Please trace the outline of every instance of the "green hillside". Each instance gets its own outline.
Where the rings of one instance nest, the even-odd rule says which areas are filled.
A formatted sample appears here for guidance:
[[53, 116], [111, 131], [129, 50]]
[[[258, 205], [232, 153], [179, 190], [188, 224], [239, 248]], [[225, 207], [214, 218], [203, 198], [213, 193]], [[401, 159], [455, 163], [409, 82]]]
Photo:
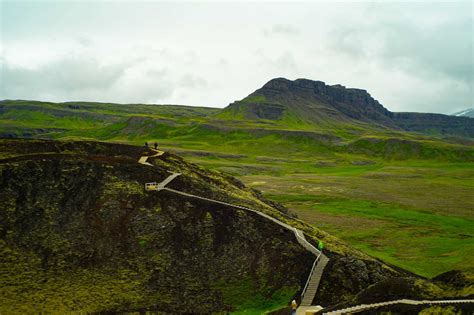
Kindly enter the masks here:
[[[225, 109], [165, 105], [111, 104], [78, 102], [60, 103], [48, 103], [32, 101], [0, 101], [0, 134], [4, 137], [26, 137], [60, 139], [83, 139], [143, 145], [146, 140], [151, 144], [156, 141], [162, 148], [176, 152], [208, 168], [227, 172], [236, 176], [247, 184], [280, 201], [306, 221], [347, 241], [367, 253], [426, 276], [431, 276], [454, 269], [473, 270], [474, 266], [470, 258], [474, 253], [473, 195], [474, 183], [474, 143], [472, 138], [448, 135], [431, 136], [371, 122], [377, 115], [367, 112], [359, 121], [339, 114], [319, 115], [318, 119], [311, 119], [301, 113], [304, 97], [298, 96], [302, 103], [291, 103], [293, 107], [281, 106], [281, 114], [274, 100], [257, 92]], [[272, 104], [260, 107], [254, 104]]]
[[[389, 299], [396, 295], [417, 299], [463, 298], [473, 294], [472, 275], [465, 272], [450, 272], [432, 280], [423, 279], [404, 270], [379, 261], [294, 216], [279, 203], [266, 198], [258, 191], [245, 186], [238, 180], [224, 173], [203, 168], [169, 152], [156, 152], [139, 146], [87, 141], [62, 141], [19, 139], [1, 139], [0, 144], [0, 181], [2, 185], [0, 211], [0, 298], [1, 314], [32, 313], [177, 313], [262, 314], [275, 309], [284, 310], [291, 300], [300, 296], [316, 257], [295, 238], [296, 227], [312, 245], [322, 241], [325, 245], [324, 255], [330, 258], [314, 300], [326, 307], [344, 306]], [[145, 191], [143, 184], [152, 181], [160, 182], [169, 178], [165, 191]], [[414, 218], [414, 213], [397, 208], [389, 220], [399, 217]], [[420, 227], [424, 222], [439, 223], [427, 215], [416, 220]], [[293, 196], [290, 201], [309, 201], [311, 197]], [[358, 212], [369, 207], [359, 201], [354, 209]], [[138, 164], [138, 157], [148, 156], [148, 165]], [[451, 218], [450, 224], [462, 224], [461, 220]], [[345, 205], [334, 198], [330, 202]], [[287, 202], [286, 197], [278, 195], [279, 199]], [[255, 210], [243, 210], [241, 205]]]

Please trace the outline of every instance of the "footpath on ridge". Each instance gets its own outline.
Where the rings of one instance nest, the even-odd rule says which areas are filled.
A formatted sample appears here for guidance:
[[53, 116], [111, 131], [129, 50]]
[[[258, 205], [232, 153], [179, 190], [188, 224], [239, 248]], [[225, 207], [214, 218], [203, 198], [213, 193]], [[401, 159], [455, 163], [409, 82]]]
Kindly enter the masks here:
[[[306, 239], [303, 232], [287, 224], [282, 222], [271, 216], [254, 209], [213, 199], [195, 195], [169, 188], [166, 187], [172, 180], [181, 175], [180, 173], [170, 173], [172, 174], [160, 183], [148, 183], [146, 186], [148, 190], [158, 191], [163, 190], [189, 198], [197, 199], [234, 208], [255, 213], [273, 222], [294, 233], [296, 239], [301, 246], [316, 256], [316, 257], [307, 281], [301, 295], [301, 306], [311, 306], [317, 291], [325, 267], [329, 260], [325, 255], [310, 243]], [[150, 149], [157, 153], [151, 156], [142, 156], [138, 161], [138, 163], [149, 166], [154, 166], [147, 161], [149, 158], [158, 157], [164, 154], [164, 152], [159, 150], [152, 149]]]
[[385, 306], [397, 304], [418, 305], [428, 305], [451, 304], [474, 303], [474, 299], [456, 300], [417, 300], [405, 299], [396, 300], [376, 303], [370, 304], [363, 304], [343, 309], [322, 313], [330, 315], [343, 314], [351, 314], [369, 310], [369, 309], [373, 309]]
[[[302, 231], [280, 221], [273, 217], [254, 209], [204, 197], [191, 194], [166, 187], [172, 180], [181, 175], [180, 173], [170, 173], [172, 174], [160, 183], [151, 183], [151, 186], [146, 186], [148, 190], [159, 191], [163, 190], [189, 198], [197, 199], [255, 213], [293, 232], [299, 244], [316, 256], [316, 257], [304, 288], [301, 295], [301, 303], [297, 310], [297, 314], [313, 314], [323, 308], [319, 306], [312, 308], [312, 303], [317, 292], [324, 270], [329, 260], [324, 254], [307, 241]], [[419, 300], [402, 299], [370, 304], [363, 304], [342, 309], [322, 313], [327, 315], [342, 314], [351, 314], [390, 305], [398, 304], [421, 305], [427, 304], [431, 305], [438, 304], [474, 303], [474, 299], [458, 300]], [[149, 166], [154, 166], [148, 162], [148, 158], [158, 157], [164, 154], [163, 151], [151, 149], [157, 153], [151, 156], [141, 156], [137, 163]]]

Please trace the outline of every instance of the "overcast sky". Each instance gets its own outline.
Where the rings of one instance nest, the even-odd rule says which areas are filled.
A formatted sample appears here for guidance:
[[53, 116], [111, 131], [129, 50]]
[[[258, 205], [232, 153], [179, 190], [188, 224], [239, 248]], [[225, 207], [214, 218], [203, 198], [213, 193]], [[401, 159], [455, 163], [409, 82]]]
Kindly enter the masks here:
[[365, 89], [390, 110], [450, 113], [474, 106], [473, 101], [473, 41], [474, 33], [472, 1], [457, 2], [345, 2], [279, 3], [263, 2], [217, 3], [80, 1], [30, 2], [21, 1], [7, 2], [1, 0], [0, 99], [30, 99], [54, 101], [77, 100], [128, 103], [184, 104], [217, 107], [227, 106], [230, 102], [245, 97], [274, 77], [305, 78]]

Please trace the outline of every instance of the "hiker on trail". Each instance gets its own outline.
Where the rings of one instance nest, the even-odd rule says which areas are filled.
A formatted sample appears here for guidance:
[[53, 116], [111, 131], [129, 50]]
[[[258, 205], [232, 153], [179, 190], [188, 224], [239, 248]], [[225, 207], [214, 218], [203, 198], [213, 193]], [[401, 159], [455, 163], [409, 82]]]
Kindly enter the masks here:
[[148, 148], [149, 147], [148, 142], [145, 142], [145, 147]]
[[154, 149], [157, 150], [158, 145], [155, 141], [154, 145]]
[[324, 248], [324, 243], [321, 241], [318, 242], [318, 247], [321, 252], [322, 252], [322, 251]]
[[292, 315], [296, 315], [297, 304], [295, 300], [294, 299], [291, 303], [291, 313]]

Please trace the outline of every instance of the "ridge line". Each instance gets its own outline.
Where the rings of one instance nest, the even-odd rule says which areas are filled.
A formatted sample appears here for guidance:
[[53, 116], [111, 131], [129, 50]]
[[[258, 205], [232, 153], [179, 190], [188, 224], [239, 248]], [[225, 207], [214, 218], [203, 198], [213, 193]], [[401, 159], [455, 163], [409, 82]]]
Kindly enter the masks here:
[[[169, 192], [188, 197], [215, 203], [255, 213], [279, 225], [288, 230], [293, 232], [298, 243], [305, 249], [316, 256], [309, 275], [301, 294], [301, 302], [300, 306], [310, 306], [316, 295], [324, 269], [329, 260], [323, 253], [306, 240], [306, 239], [302, 231], [267, 214], [257, 210], [242, 206], [217, 200], [187, 193], [177, 190], [165, 187], [168, 184], [177, 177], [181, 175], [180, 173], [169, 172], [172, 174], [160, 183], [145, 183], [145, 189], [149, 191], [158, 191], [165, 190]], [[158, 153], [151, 156], [141, 156], [138, 161], [138, 163], [149, 166], [153, 166], [154, 165], [148, 162], [148, 158], [161, 156], [165, 153], [163, 151], [150, 149]], [[316, 287], [313, 294], [307, 295], [310, 282], [312, 287]]]

